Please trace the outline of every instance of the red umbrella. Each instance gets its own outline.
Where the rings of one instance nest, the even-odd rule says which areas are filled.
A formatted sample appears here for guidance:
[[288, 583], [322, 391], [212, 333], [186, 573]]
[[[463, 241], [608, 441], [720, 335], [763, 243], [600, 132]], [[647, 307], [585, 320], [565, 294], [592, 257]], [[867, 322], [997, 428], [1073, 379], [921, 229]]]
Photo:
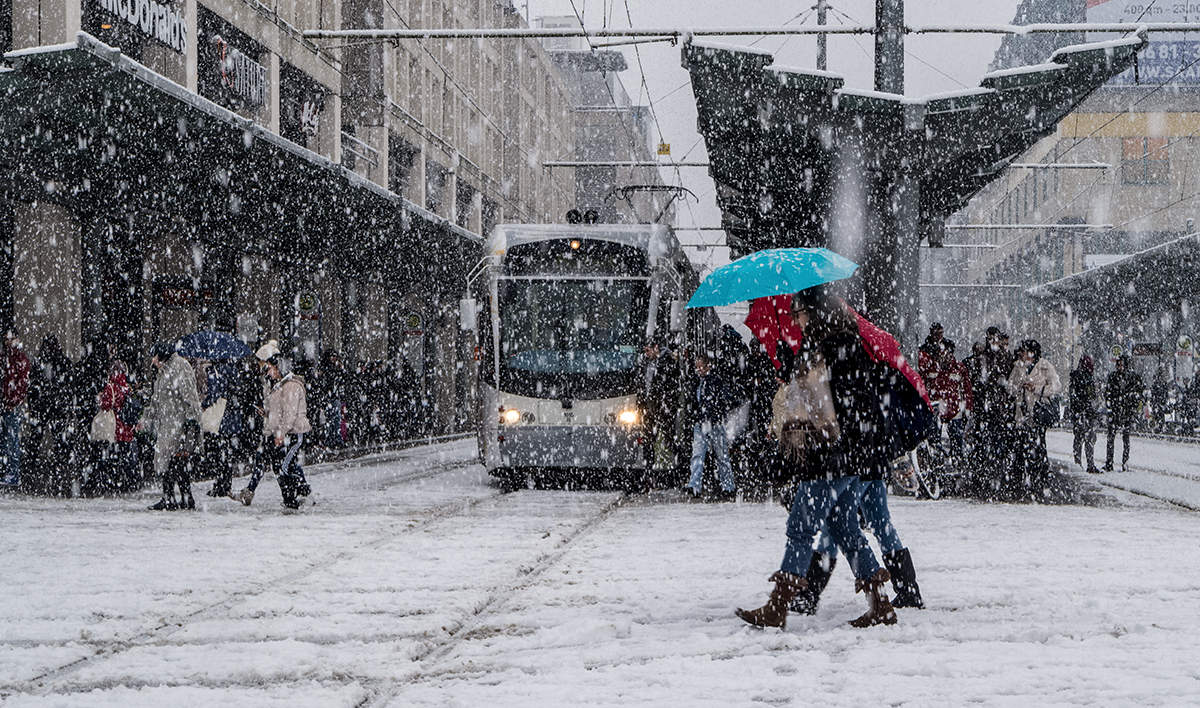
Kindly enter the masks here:
[[[793, 352], [798, 351], [803, 333], [794, 323], [791, 316], [791, 295], [779, 295], [754, 299], [744, 323], [763, 345], [776, 368], [782, 367], [777, 355], [777, 344], [782, 341], [792, 348]], [[931, 405], [925, 386], [920, 376], [903, 355], [896, 339], [840, 300], [857, 318], [858, 329], [864, 349], [873, 361], [882, 362], [901, 373], [919, 394], [927, 405]]]

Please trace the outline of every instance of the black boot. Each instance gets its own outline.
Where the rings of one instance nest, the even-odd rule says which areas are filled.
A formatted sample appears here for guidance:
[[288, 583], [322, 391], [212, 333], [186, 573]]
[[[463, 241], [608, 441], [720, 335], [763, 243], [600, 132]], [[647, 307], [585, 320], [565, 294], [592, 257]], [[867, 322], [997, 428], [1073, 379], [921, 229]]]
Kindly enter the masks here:
[[883, 555], [884, 564], [890, 574], [895, 592], [895, 596], [892, 602], [892, 606], [898, 608], [912, 608], [923, 609], [924, 605], [917, 582], [915, 572], [910, 553], [907, 547], [897, 551]]
[[814, 553], [805, 577], [808, 585], [796, 594], [790, 605], [789, 611], [802, 614], [812, 615], [816, 613], [820, 597], [828, 583], [837, 562], [837, 556], [832, 556]]

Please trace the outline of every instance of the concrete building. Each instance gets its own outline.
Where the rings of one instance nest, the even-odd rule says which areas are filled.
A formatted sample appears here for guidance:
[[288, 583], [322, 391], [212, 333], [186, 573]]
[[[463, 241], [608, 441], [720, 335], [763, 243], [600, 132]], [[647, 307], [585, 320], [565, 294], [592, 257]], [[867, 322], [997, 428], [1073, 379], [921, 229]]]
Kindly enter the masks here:
[[[1136, 342], [1171, 341], [1188, 326], [1186, 304], [1149, 317], [1143, 308], [1123, 307], [1122, 302], [1138, 296], [1136, 289], [1100, 293], [1112, 302], [1106, 311], [1090, 305], [1086, 321], [1064, 299], [1029, 298], [1026, 289], [1062, 279], [1177, 239], [1193, 231], [1200, 199], [1195, 177], [1200, 171], [1200, 67], [1192, 61], [1200, 42], [1156, 32], [1134, 71], [1119, 75], [1077, 107], [1052, 134], [1014, 161], [1052, 165], [1104, 164], [1104, 169], [1011, 169], [981, 192], [952, 222], [945, 241], [982, 247], [925, 250], [922, 281], [926, 283], [971, 285], [967, 287], [926, 287], [922, 295], [924, 317], [944, 323], [948, 336], [959, 341], [961, 357], [992, 323], [1007, 329], [1014, 339], [1038, 338], [1062, 371], [1086, 352], [1104, 361], [1119, 347], [1128, 353]], [[1146, 4], [1114, 0], [1086, 4], [1069, 0], [1024, 0], [1018, 10], [1014, 23], [1135, 21]], [[1080, 32], [1006, 37], [992, 64], [994, 70], [1043, 61], [1058, 47], [1112, 36], [1086, 36]], [[1027, 228], [955, 230], [956, 225], [1033, 225]], [[1197, 20], [1171, 15], [1180, 4], [1166, 4], [1158, 22]], [[1117, 281], [1103, 280], [1111, 290]]]
[[[649, 105], [635, 105], [621, 78], [621, 73], [631, 69], [621, 51], [593, 48], [585, 38], [555, 38], [542, 41], [566, 85], [574, 118], [574, 152], [554, 159], [581, 162], [651, 162], [656, 159], [650, 148], [659, 140]], [[674, 223], [675, 203], [670, 192], [660, 190], [665, 184], [658, 167], [626, 167], [591, 165], [574, 169], [575, 205], [581, 211], [595, 210], [604, 223]], [[540, 17], [535, 23], [542, 28], [578, 29], [581, 25], [575, 16]], [[641, 191], [620, 191], [629, 186], [650, 187]]]
[[331, 348], [352, 362], [406, 358], [420, 374], [432, 429], [452, 428], [461, 409], [471, 359], [456, 325], [455, 307], [468, 269], [478, 260], [482, 234], [499, 221], [557, 221], [574, 200], [574, 180], [542, 171], [540, 161], [575, 150], [566, 90], [549, 56], [537, 42], [424, 42], [321, 47], [300, 37], [303, 29], [393, 26], [517, 26], [523, 22], [508, 0], [327, 0], [323, 2], [223, 0], [0, 0], [0, 97], [0, 325], [21, 330], [32, 349], [45, 335], [56, 335], [72, 358], [108, 343], [136, 362], [153, 342], [230, 321], [247, 341], [277, 337], [298, 360], [312, 360]]

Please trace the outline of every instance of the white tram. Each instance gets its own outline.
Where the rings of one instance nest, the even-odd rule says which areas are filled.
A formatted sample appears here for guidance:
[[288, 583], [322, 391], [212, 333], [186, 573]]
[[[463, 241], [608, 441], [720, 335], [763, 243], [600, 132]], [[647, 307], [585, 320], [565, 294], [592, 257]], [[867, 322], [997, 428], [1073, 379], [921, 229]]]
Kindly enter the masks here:
[[498, 225], [490, 236], [483, 259], [469, 277], [469, 291], [461, 306], [464, 327], [476, 331], [479, 353], [478, 440], [481, 460], [492, 475], [509, 480], [532, 468], [587, 470], [606, 475], [615, 470], [638, 470], [647, 467], [638, 394], [643, 385], [643, 349], [651, 336], [670, 337], [677, 345], [702, 340], [717, 323], [712, 310], [688, 311], [683, 307], [699, 280], [670, 227], [658, 225], [568, 224], [564, 225]]

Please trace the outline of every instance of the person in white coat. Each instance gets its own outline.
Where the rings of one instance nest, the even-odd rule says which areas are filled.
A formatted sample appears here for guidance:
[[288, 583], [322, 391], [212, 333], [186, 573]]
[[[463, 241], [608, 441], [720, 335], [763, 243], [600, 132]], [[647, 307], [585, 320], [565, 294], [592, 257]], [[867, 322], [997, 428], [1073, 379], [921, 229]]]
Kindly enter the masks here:
[[[150, 509], [154, 510], [193, 509], [195, 505], [190, 489], [190, 457], [195, 450], [199, 437], [200, 400], [194, 370], [190, 363], [176, 352], [174, 344], [161, 342], [155, 345], [151, 361], [157, 371], [150, 400], [137, 427], [141, 430], [148, 429], [154, 434], [154, 473], [162, 478], [163, 497]], [[180, 501], [176, 504], [173, 488], [177, 482], [180, 489]]]
[[1013, 481], [1036, 496], [1043, 494], [1049, 481], [1050, 468], [1046, 446], [1047, 417], [1057, 420], [1059, 412], [1055, 408], [1063, 388], [1060, 377], [1053, 365], [1041, 356], [1042, 350], [1038, 340], [1028, 339], [1022, 342], [1016, 353], [1016, 360], [1007, 381], [1007, 388], [1015, 399], [1014, 421], [1015, 425], [1015, 452]]
[[[294, 374], [279, 353], [278, 347], [273, 340], [255, 352], [271, 388], [265, 397], [264, 422], [263, 430], [265, 457], [269, 465], [276, 471], [284, 509], [294, 509], [300, 507], [300, 497], [309, 497], [311, 490], [299, 462], [299, 453], [305, 437], [312, 429], [307, 413], [307, 403], [304, 379]], [[257, 466], [246, 488], [240, 492], [239, 498], [245, 506], [251, 504], [264, 467]]]

